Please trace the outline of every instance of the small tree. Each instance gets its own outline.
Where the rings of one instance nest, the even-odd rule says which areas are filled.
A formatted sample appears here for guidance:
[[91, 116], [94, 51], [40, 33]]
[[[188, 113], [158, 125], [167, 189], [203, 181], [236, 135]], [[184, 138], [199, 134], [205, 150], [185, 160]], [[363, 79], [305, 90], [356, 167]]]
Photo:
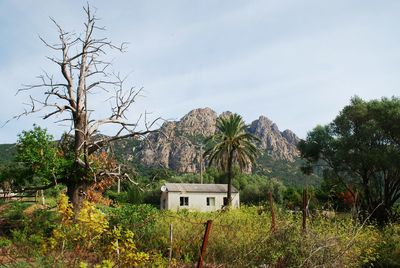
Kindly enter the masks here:
[[[37, 98], [38, 94], [30, 95], [30, 108], [17, 117], [41, 111], [48, 111], [43, 115], [44, 120], [58, 115], [60, 121], [71, 122], [71, 143], [73, 159], [73, 163], [65, 177], [57, 179], [57, 183], [64, 183], [67, 187], [67, 194], [71, 201], [75, 211], [79, 209], [86, 194], [87, 188], [95, 181], [105, 177], [122, 175], [117, 170], [102, 170], [94, 169], [91, 156], [110, 142], [130, 137], [139, 137], [150, 132], [151, 125], [146, 125], [146, 129], [141, 131], [136, 130], [137, 123], [128, 122], [126, 115], [141, 90], [134, 87], [125, 90], [123, 86], [124, 80], [117, 75], [109, 74], [108, 69], [111, 64], [103, 59], [109, 49], [120, 51], [124, 51], [124, 44], [117, 46], [104, 37], [96, 37], [96, 33], [105, 29], [97, 26], [97, 18], [88, 5], [84, 10], [86, 17], [83, 32], [78, 35], [64, 30], [55, 20], [51, 19], [57, 28], [59, 41], [57, 44], [52, 44], [40, 38], [48, 48], [58, 53], [58, 57], [47, 57], [60, 69], [60, 76], [52, 76], [47, 72], [40, 76], [39, 84], [28, 85], [18, 91], [22, 91], [38, 89], [42, 90], [43, 98]], [[108, 117], [100, 119], [92, 118], [96, 104], [89, 100], [91, 95], [100, 91], [114, 93], [109, 98], [111, 105], [111, 113]], [[118, 127], [115, 134], [111, 136], [103, 136], [97, 135], [100, 128], [105, 125], [113, 125]]]
[[233, 168], [234, 165], [238, 165], [241, 171], [255, 162], [257, 155], [258, 157], [259, 152], [254, 143], [258, 139], [254, 136], [246, 132], [246, 126], [241, 116], [237, 114], [230, 114], [232, 115], [218, 118], [216, 123], [217, 133], [207, 140], [207, 148], [204, 154], [204, 156], [208, 158], [210, 166], [214, 164], [219, 167], [222, 171], [226, 173], [228, 180], [228, 186], [227, 195], [228, 207], [231, 206], [232, 199], [231, 196], [232, 190]]
[[[35, 187], [35, 186], [47, 184], [53, 186], [59, 178], [60, 173], [63, 168], [62, 166], [67, 164], [67, 160], [60, 155], [57, 149], [56, 144], [53, 140], [53, 136], [47, 133], [47, 130], [35, 125], [34, 125], [32, 130], [24, 131], [18, 135], [18, 138], [16, 146], [15, 165], [19, 166], [19, 171], [23, 170], [25, 172], [17, 172], [14, 175], [16, 186], [19, 188], [25, 188], [31, 186]], [[18, 168], [14, 167], [14, 171], [18, 171]]]

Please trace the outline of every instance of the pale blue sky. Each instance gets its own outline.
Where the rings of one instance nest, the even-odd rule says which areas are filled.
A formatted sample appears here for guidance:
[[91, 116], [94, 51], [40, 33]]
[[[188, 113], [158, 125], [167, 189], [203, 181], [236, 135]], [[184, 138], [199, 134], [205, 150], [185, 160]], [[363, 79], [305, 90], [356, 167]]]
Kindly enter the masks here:
[[[124, 54], [112, 54], [114, 61], [114, 69], [124, 74], [130, 74], [130, 84], [144, 87], [146, 97], [140, 99], [129, 115], [133, 122], [142, 111], [152, 112], [153, 117], [161, 116], [166, 119], [179, 119], [191, 109], [202, 107], [210, 107], [219, 113], [228, 110], [241, 114], [248, 123], [262, 115], [267, 116], [283, 130], [289, 128], [302, 137], [316, 125], [329, 123], [355, 94], [365, 99], [400, 96], [400, 1], [297, 1], [273, 0], [253, 1], [218, 0], [178, 1], [114, 1], [99, 0], [90, 2], [98, 9], [97, 14], [101, 19], [100, 24], [107, 27], [106, 35], [115, 42], [130, 42], [128, 49]], [[43, 69], [57, 74], [58, 68], [46, 60], [45, 56], [52, 53], [39, 41], [38, 34], [51, 41], [56, 41], [57, 33], [48, 16], [54, 17], [65, 29], [79, 32], [84, 18], [82, 6], [87, 1], [26, 0], [22, 1], [2, 0], [0, 4], [0, 51], [1, 123], [22, 111], [27, 94], [15, 96], [16, 90], [23, 84], [36, 82], [35, 78]], [[11, 123], [0, 129], [0, 143], [15, 142], [17, 133], [30, 128], [34, 122], [46, 127], [57, 136], [68, 128], [52, 124], [54, 120], [43, 121], [38, 113]], [[101, 102], [95, 105], [103, 115], [109, 110], [108, 102]]]

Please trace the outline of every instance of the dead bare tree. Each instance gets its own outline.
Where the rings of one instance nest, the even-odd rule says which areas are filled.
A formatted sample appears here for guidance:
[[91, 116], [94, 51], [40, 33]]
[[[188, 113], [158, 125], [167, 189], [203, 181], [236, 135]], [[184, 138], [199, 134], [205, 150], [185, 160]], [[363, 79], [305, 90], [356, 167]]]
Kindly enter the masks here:
[[[93, 183], [92, 164], [89, 157], [111, 142], [130, 137], [141, 137], [153, 131], [151, 129], [156, 120], [147, 124], [146, 113], [144, 117], [145, 125], [141, 130], [137, 130], [139, 122], [129, 123], [126, 114], [142, 90], [131, 86], [128, 90], [124, 89], [124, 79], [117, 74], [109, 73], [110, 62], [103, 60], [110, 50], [124, 51], [125, 45], [116, 46], [108, 38], [96, 38], [94, 34], [105, 29], [96, 25], [98, 20], [88, 4], [84, 9], [86, 19], [83, 33], [79, 35], [64, 30], [55, 20], [51, 18], [58, 31], [58, 44], [51, 44], [41, 37], [41, 41], [49, 48], [57, 53], [60, 57], [48, 57], [48, 59], [58, 66], [61, 73], [60, 80], [46, 72], [39, 77], [40, 81], [38, 84], [26, 85], [18, 91], [44, 90], [41, 98], [36, 98], [37, 94], [30, 94], [28, 108], [15, 118], [37, 112], [44, 112], [44, 119], [57, 117], [59, 122], [70, 121], [73, 147], [74, 163], [68, 178], [62, 178], [54, 183], [64, 183], [67, 187], [67, 192], [76, 212], [80, 208], [88, 186]], [[89, 110], [88, 98], [91, 94], [100, 90], [111, 94], [109, 100], [112, 104], [110, 116], [102, 119], [91, 119], [94, 110]], [[117, 126], [116, 133], [111, 136], [98, 136], [100, 126], [111, 125]], [[108, 174], [112, 176], [118, 175], [115, 169], [97, 174], [97, 179]]]

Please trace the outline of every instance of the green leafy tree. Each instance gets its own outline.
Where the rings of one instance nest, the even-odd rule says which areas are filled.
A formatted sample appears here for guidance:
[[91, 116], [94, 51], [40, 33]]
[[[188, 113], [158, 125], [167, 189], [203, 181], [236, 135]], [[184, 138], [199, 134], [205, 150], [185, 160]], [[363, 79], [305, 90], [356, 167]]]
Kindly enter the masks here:
[[27, 168], [28, 177], [30, 177], [32, 182], [34, 178], [35, 180], [34, 184], [42, 184], [48, 182], [50, 178], [55, 177], [58, 170], [58, 160], [57, 149], [54, 143], [52, 135], [48, 134], [46, 129], [43, 129], [35, 124], [32, 130], [24, 131], [18, 135], [18, 138], [16, 146], [17, 150], [16, 152], [15, 161]]
[[217, 133], [208, 139], [206, 146], [207, 148], [204, 154], [207, 158], [210, 166], [215, 165], [227, 174], [228, 182], [228, 189], [227, 194], [228, 208], [231, 204], [232, 198], [231, 199], [233, 172], [233, 166], [236, 165], [242, 170], [250, 166], [254, 163], [259, 152], [254, 142], [258, 140], [255, 136], [247, 133], [245, 124], [241, 116], [237, 114], [232, 114], [228, 116], [218, 118], [216, 123]]
[[8, 180], [11, 188], [18, 191], [23, 190], [36, 190], [49, 188], [54, 186], [58, 183], [62, 183], [67, 167], [71, 166], [72, 160], [67, 158], [63, 152], [59, 148], [54, 140], [52, 135], [48, 134], [46, 129], [44, 129], [36, 125], [34, 125], [32, 130], [23, 131], [18, 137], [16, 145], [16, 151], [13, 163], [11, 163], [4, 174], [4, 178]]
[[351, 101], [350, 105], [346, 106], [330, 124], [325, 126], [318, 126], [308, 134], [306, 139], [299, 143], [300, 154], [307, 162], [303, 169], [304, 172], [309, 173], [316, 170], [323, 173], [325, 177], [335, 181], [345, 187], [355, 201], [360, 205], [362, 210], [380, 223], [386, 222], [392, 215], [393, 205], [400, 199], [400, 99], [395, 97], [378, 100], [365, 101], [355, 96]]

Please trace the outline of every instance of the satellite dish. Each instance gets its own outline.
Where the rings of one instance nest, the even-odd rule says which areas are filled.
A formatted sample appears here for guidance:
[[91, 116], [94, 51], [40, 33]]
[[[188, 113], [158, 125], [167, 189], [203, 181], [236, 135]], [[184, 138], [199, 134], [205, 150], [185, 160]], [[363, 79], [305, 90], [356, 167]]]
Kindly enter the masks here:
[[167, 188], [164, 184], [162, 187], [161, 185], [161, 190], [162, 192], [166, 192], [167, 190]]

